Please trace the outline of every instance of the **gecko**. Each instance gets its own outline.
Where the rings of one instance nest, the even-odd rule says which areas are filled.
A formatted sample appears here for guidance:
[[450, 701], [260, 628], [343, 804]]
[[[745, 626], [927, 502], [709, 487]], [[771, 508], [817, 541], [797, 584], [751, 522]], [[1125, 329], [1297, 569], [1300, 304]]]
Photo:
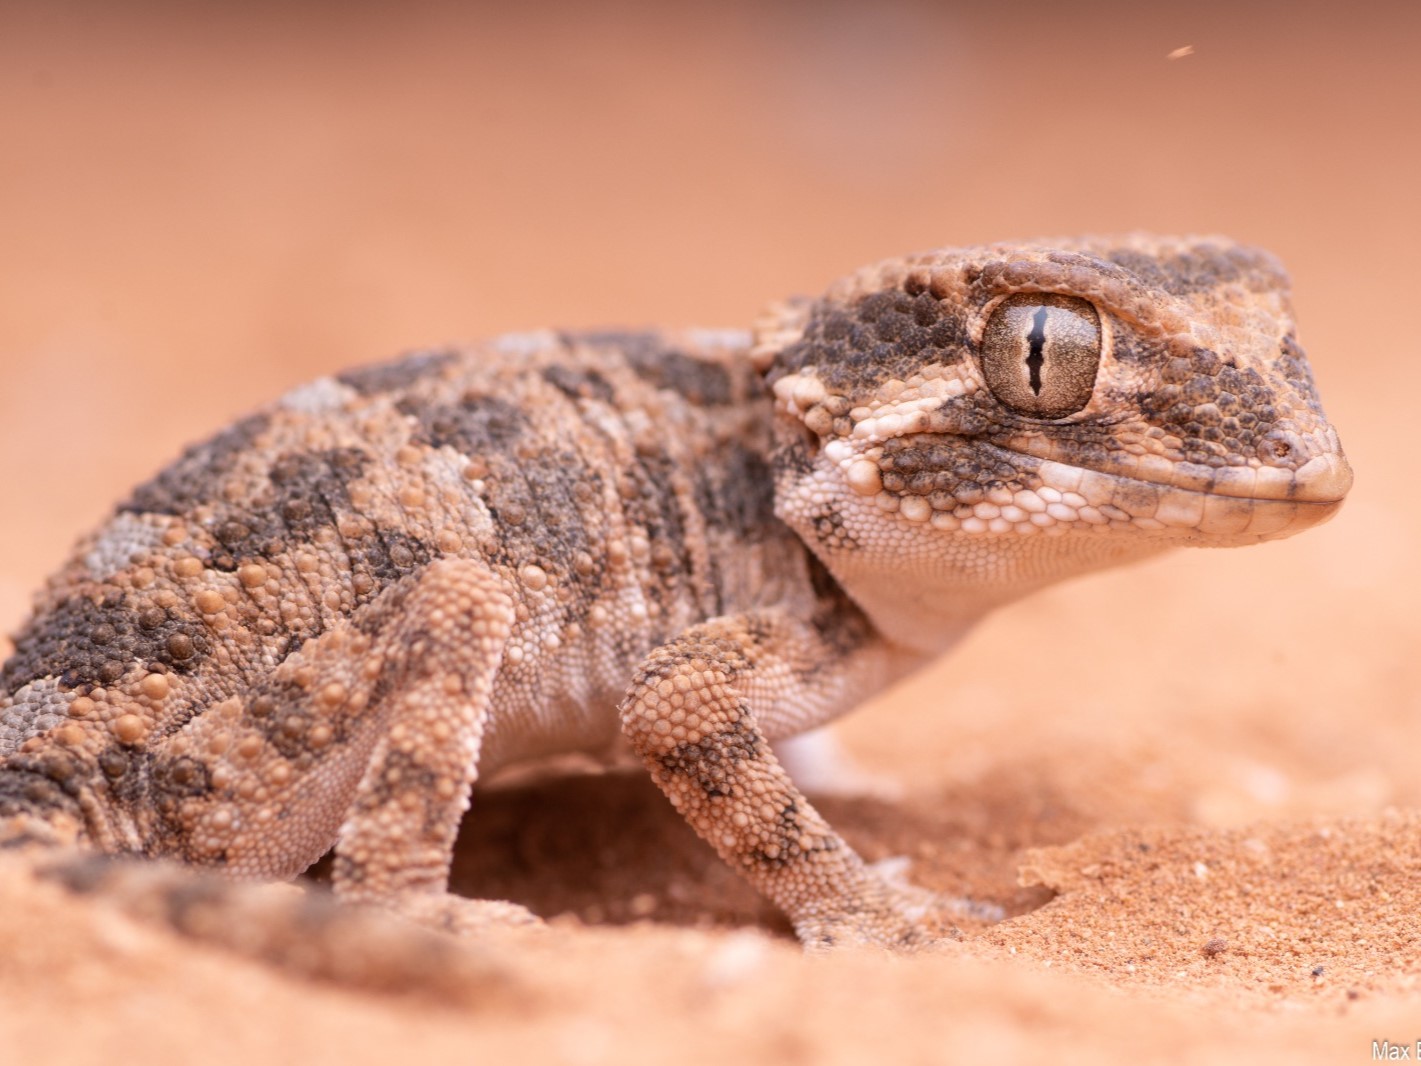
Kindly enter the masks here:
[[377, 906], [434, 928], [466, 933], [526, 915], [513, 904], [460, 898], [447, 891], [452, 848], [476, 781], [508, 765], [568, 752], [639, 761], [693, 830], [784, 914], [809, 948], [863, 944], [910, 951], [954, 935], [953, 904], [865, 864], [797, 788], [771, 746], [821, 725], [944, 654], [990, 611], [1054, 582], [1184, 545], [1241, 546], [1293, 535], [1333, 516], [1353, 478], [1297, 340], [1286, 274], [1271, 254], [1224, 239], [1129, 236], [949, 248], [887, 260], [849, 274], [817, 298], [775, 303], [751, 330], [541, 331], [429, 351], [316, 379], [221, 431], [130, 492], [39, 592], [0, 675], [0, 843], [167, 860], [244, 880], [292, 879], [330, 851], [336, 899]]

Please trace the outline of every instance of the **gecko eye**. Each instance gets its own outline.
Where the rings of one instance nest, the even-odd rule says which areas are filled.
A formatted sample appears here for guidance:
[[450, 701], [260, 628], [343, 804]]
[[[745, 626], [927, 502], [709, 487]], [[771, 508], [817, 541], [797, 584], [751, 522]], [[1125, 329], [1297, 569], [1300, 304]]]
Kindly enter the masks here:
[[1017, 293], [998, 303], [988, 320], [982, 344], [982, 368], [986, 383], [995, 398], [1014, 412], [1036, 418], [1057, 419], [1083, 409], [1091, 398], [1101, 355], [1101, 333], [1098, 313], [1092, 304], [1080, 298], [1048, 293]]

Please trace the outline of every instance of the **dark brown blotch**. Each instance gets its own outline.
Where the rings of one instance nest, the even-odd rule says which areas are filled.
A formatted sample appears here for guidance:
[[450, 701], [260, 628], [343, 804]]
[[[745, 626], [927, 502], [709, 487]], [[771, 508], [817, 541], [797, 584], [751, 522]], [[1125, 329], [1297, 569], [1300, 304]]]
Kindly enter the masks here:
[[824, 300], [814, 304], [801, 339], [787, 346], [777, 359], [772, 377], [811, 365], [830, 392], [859, 397], [890, 378], [906, 379], [925, 364], [954, 364], [965, 357], [969, 342], [964, 315], [915, 282], [911, 292], [900, 289], [871, 293], [847, 304]]
[[361, 477], [373, 460], [369, 453], [359, 448], [345, 447], [313, 451], [295, 450], [282, 453], [267, 469], [268, 489], [258, 489], [245, 498], [219, 505], [219, 516], [211, 527], [215, 542], [208, 563], [213, 569], [230, 574], [247, 561], [269, 560], [288, 550], [293, 545], [313, 542], [322, 528], [335, 527], [340, 514], [352, 512], [348, 490], [349, 483]]
[[[313, 695], [290, 679], [268, 677], [246, 702], [243, 725], [258, 734], [283, 757], [297, 764], [305, 764], [316, 757], [309, 735], [312, 727], [319, 724], [330, 731], [330, 737], [321, 743], [322, 750], [340, 751], [348, 736], [349, 719], [343, 714], [316, 714], [312, 708]], [[370, 706], [390, 693], [386, 690], [371, 694]]]
[[210, 501], [217, 487], [244, 457], [257, 448], [257, 443], [270, 426], [271, 416], [264, 412], [245, 418], [208, 440], [187, 448], [181, 457], [150, 480], [137, 487], [128, 499], [119, 505], [118, 512], [181, 515], [189, 514], [200, 504]]
[[556, 364], [545, 368], [542, 372], [543, 379], [573, 400], [583, 400], [590, 399], [609, 404], [615, 401], [615, 392], [610, 383], [598, 371], [562, 364]]
[[152, 612], [156, 610], [118, 591], [111, 591], [96, 601], [84, 592], [76, 592], [31, 620], [16, 638], [14, 653], [0, 672], [0, 689], [11, 692], [38, 678], [54, 677], [68, 689], [95, 684], [113, 684], [135, 666], [149, 668], [158, 663], [180, 673], [193, 670], [212, 649], [201, 624], [166, 612], [160, 621]]
[[648, 541], [654, 546], [658, 545], [681, 561], [681, 565], [664, 572], [661, 579], [651, 584], [647, 591], [661, 603], [677, 597], [689, 574], [686, 517], [676, 491], [675, 480], [679, 471], [676, 461], [662, 450], [638, 452], [626, 475], [626, 490], [623, 495], [623, 510], [630, 526], [645, 530]]
[[1211, 245], [1196, 245], [1171, 255], [1148, 254], [1127, 248], [1112, 249], [1104, 254], [1106, 259], [1122, 267], [1146, 286], [1177, 296], [1185, 296], [1213, 290], [1221, 285], [1236, 281], [1242, 276], [1244, 263], [1236, 256], [1225, 254], [1224, 250]]
[[[808, 560], [809, 574], [815, 596], [815, 607], [810, 621], [816, 633], [833, 654], [841, 659], [876, 639], [876, 634], [868, 618], [816, 556], [811, 555]], [[820, 680], [816, 669], [804, 669], [800, 675], [800, 682], [810, 688]]]
[[580, 554], [601, 555], [592, 530], [599, 521], [597, 510], [605, 492], [603, 476], [578, 453], [570, 448], [544, 448], [539, 446], [524, 460], [500, 454], [489, 459], [491, 471], [483, 497], [497, 528], [499, 542], [492, 560], [515, 568], [531, 562], [562, 579], [571, 574], [572, 561]]
[[405, 355], [393, 361], [348, 370], [338, 375], [336, 380], [354, 389], [363, 396], [371, 396], [404, 391], [424, 379], [438, 375], [459, 357], [453, 349], [419, 351]]
[[1010, 462], [1011, 453], [949, 434], [914, 434], [889, 439], [884, 445], [880, 462], [884, 488], [895, 494], [925, 496], [934, 502], [978, 503], [990, 489], [1005, 488], [1013, 492], [1028, 486], [1025, 473]]
[[512, 453], [519, 439], [534, 432], [528, 416], [516, 405], [500, 398], [471, 391], [464, 394], [457, 403], [431, 404], [403, 399], [395, 407], [414, 422], [413, 441], [434, 448], [451, 447], [464, 456], [487, 456]]
[[352, 576], [367, 575], [368, 580], [364, 582], [354, 581], [357, 602], [363, 603], [373, 598], [391, 584], [420, 569], [435, 557], [436, 551], [426, 542], [396, 529], [377, 527], [366, 536], [344, 544]]
[[197, 759], [188, 756], [154, 759], [152, 771], [152, 783], [159, 793], [169, 797], [190, 797], [203, 795], [211, 790], [210, 776], [207, 766]]
[[755, 865], [771, 869], [781, 869], [802, 860], [806, 855], [837, 850], [842, 846], [841, 842], [833, 833], [816, 834], [818, 842], [806, 851], [799, 844], [806, 834], [802, 811], [795, 801], [789, 799], [781, 809], [774, 827], [778, 841], [775, 853], [771, 854], [763, 848], [758, 848], [748, 854], [744, 861], [747, 866]]
[[774, 513], [774, 476], [763, 454], [738, 442], [732, 442], [719, 452], [715, 461], [697, 465], [694, 471], [696, 503], [710, 526], [727, 531], [742, 541], [757, 542], [781, 527]]
[[697, 358], [668, 345], [655, 333], [610, 333], [573, 333], [567, 339], [601, 348], [614, 348], [622, 357], [628, 366], [643, 380], [655, 388], [676, 392], [698, 407], [725, 405], [734, 399], [733, 381], [726, 367], [718, 363]]
[[1240, 465], [1257, 452], [1261, 442], [1275, 431], [1277, 398], [1271, 386], [1255, 368], [1237, 366], [1237, 360], [1205, 348], [1196, 348], [1187, 356], [1176, 356], [1162, 362], [1159, 387], [1133, 396], [1130, 401], [1148, 423], [1162, 428], [1182, 442], [1179, 457], [1187, 462], [1213, 466]]
[[[52, 779], [35, 759], [21, 756], [12, 758], [0, 764], [0, 817], [31, 815], [41, 821], [64, 815], [76, 820], [81, 818], [79, 805], [76, 799], [77, 791], [71, 782], [68, 787]], [[18, 842], [12, 839], [5, 842], [12, 844]]]
[[696, 743], [682, 743], [658, 758], [659, 765], [675, 776], [693, 779], [708, 798], [727, 798], [735, 795], [735, 781], [743, 772], [741, 764], [762, 758], [764, 748], [753, 722], [745, 711], [723, 730], [708, 735]]

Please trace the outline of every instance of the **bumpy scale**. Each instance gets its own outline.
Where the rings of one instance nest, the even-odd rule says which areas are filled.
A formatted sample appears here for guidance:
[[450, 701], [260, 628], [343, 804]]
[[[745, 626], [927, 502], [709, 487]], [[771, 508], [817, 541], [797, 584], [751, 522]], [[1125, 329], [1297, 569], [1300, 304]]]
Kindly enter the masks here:
[[43, 590], [0, 678], [0, 839], [171, 858], [248, 879], [291, 878], [334, 846], [334, 891], [446, 928], [467, 929], [518, 910], [451, 897], [446, 889], [453, 840], [476, 777], [508, 763], [572, 749], [613, 757], [627, 742], [698, 834], [789, 915], [805, 943], [916, 946], [952, 934], [949, 906], [869, 870], [797, 790], [768, 745], [823, 723], [945, 651], [988, 610], [1053, 581], [1183, 544], [1242, 545], [1293, 534], [1334, 514], [1352, 478], [1295, 338], [1284, 273], [1268, 255], [1222, 240], [1130, 238], [948, 250], [888, 261], [851, 275], [821, 297], [774, 308], [755, 333], [523, 334], [465, 350], [428, 352], [310, 383], [195, 448], [128, 497]]

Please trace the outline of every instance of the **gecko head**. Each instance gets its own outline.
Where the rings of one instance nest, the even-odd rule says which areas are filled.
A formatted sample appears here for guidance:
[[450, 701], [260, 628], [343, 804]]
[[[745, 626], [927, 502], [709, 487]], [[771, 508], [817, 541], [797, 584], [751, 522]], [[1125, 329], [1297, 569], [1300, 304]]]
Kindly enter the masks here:
[[1074, 547], [1057, 551], [1065, 571], [1089, 569], [1173, 544], [1236, 545], [1283, 537], [1317, 524], [1337, 512], [1352, 476], [1297, 341], [1285, 273], [1269, 254], [1221, 239], [1131, 236], [947, 250], [886, 261], [844, 278], [819, 299], [774, 308], [757, 330], [755, 357], [776, 398], [777, 482], [782, 515], [827, 557], [875, 543], [896, 557], [941, 554], [945, 542], [959, 555], [1002, 558], [1027, 538], [1067, 537]]

